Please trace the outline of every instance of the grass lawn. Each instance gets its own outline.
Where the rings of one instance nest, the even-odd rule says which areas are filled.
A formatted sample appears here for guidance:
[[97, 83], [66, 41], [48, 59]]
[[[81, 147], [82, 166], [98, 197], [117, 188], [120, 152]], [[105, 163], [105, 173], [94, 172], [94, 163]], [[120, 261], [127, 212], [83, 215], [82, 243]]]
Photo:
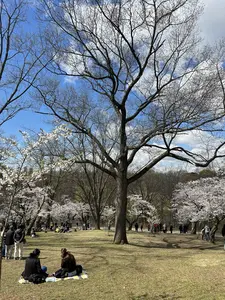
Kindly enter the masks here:
[[92, 299], [90, 300], [125, 299], [141, 300], [148, 299], [154, 300], [167, 299], [217, 300], [225, 298], [225, 256], [222, 239], [218, 240], [215, 245], [199, 240], [197, 236], [174, 234], [165, 234], [151, 235], [147, 233], [138, 233], [132, 232], [128, 234], [130, 245], [116, 245], [112, 244], [113, 232], [109, 237], [106, 231], [82, 231], [64, 234], [46, 233], [41, 233], [39, 238], [35, 239], [28, 238], [24, 253], [26, 257], [34, 248], [41, 248], [41, 264], [46, 265], [50, 274], [60, 267], [60, 249], [66, 246], [75, 256], [78, 263], [83, 265], [88, 273], [89, 279], [61, 281], [54, 283], [45, 283], [40, 285], [28, 284], [22, 285], [17, 282], [24, 267], [24, 261], [13, 260], [3, 261], [2, 281], [0, 295], [0, 300], [18, 300], [22, 299], [31, 300], [54, 300]]

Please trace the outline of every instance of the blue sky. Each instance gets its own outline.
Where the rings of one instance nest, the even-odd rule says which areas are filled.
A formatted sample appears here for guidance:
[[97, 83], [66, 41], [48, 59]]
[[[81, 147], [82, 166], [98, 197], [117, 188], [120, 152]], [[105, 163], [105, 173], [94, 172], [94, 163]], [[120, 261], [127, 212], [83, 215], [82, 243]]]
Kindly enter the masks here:
[[48, 121], [51, 119], [48, 116], [32, 112], [33, 111], [20, 111], [15, 117], [4, 124], [1, 128], [5, 134], [10, 136], [12, 135], [16, 136], [19, 134], [19, 130], [25, 131], [32, 130], [36, 132], [40, 131], [40, 129], [45, 129], [43, 130], [49, 131], [51, 128], [51, 123], [50, 125]]
[[[225, 6], [225, 0], [204, 0], [202, 1], [205, 5], [205, 10], [200, 20], [200, 26], [202, 33], [204, 37], [208, 42], [212, 43], [216, 40], [225, 36], [225, 20], [224, 16]], [[49, 120], [48, 116], [37, 114], [31, 111], [22, 111], [18, 113], [15, 117], [4, 124], [1, 129], [3, 130], [6, 135], [17, 135], [20, 130], [25, 130], [30, 129], [38, 132], [41, 128], [46, 130], [50, 130], [51, 126], [46, 122]], [[35, 20], [35, 15], [31, 9], [28, 14], [29, 16], [29, 23], [25, 26], [25, 30], [31, 31], [35, 34], [37, 30], [38, 26]]]
[[[18, 113], [15, 117], [8, 121], [4, 123], [1, 127], [1, 129], [5, 135], [10, 136], [15, 136], [20, 137], [19, 130], [26, 131], [31, 130], [37, 132], [41, 129], [48, 131], [52, 128], [51, 124], [49, 124], [50, 118], [49, 116], [43, 115], [36, 113], [30, 109], [23, 110]], [[36, 19], [35, 7], [31, 5], [26, 7], [26, 14], [27, 18], [26, 22], [20, 24], [19, 30], [22, 30], [31, 34], [35, 36], [38, 31], [39, 27], [38, 23]], [[30, 103], [30, 96], [28, 92], [24, 98], [25, 102], [27, 98]], [[1, 89], [0, 91], [0, 98], [1, 96]], [[4, 93], [3, 96], [4, 99]]]

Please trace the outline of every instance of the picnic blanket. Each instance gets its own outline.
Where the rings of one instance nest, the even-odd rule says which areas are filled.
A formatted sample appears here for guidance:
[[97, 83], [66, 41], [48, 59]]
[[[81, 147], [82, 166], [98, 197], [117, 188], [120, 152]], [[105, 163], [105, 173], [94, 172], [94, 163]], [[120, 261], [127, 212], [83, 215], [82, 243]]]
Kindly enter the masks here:
[[[45, 282], [56, 282], [64, 280], [72, 280], [83, 279], [87, 279], [88, 277], [87, 273], [83, 269], [83, 272], [79, 275], [77, 275], [69, 277], [61, 278], [51, 277], [47, 277]], [[21, 284], [25, 284], [30, 283], [29, 281], [24, 279], [25, 278], [21, 278], [17, 281]]]

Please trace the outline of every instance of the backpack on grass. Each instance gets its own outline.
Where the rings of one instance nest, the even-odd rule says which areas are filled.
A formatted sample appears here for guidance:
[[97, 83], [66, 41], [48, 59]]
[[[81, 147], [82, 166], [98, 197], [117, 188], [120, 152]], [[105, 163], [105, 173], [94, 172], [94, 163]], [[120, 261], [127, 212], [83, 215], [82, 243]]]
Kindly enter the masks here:
[[31, 274], [28, 279], [29, 282], [36, 284], [40, 284], [45, 282], [45, 278], [47, 278], [41, 274]]

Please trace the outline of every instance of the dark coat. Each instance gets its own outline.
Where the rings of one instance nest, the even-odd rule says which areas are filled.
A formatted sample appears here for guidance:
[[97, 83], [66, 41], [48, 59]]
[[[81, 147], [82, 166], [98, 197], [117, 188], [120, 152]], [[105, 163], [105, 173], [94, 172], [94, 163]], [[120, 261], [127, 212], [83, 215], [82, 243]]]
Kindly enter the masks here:
[[8, 245], [13, 245], [14, 243], [14, 231], [10, 229], [6, 232], [5, 240], [5, 244]]
[[225, 237], [225, 225], [224, 223], [222, 230], [222, 236]]
[[30, 256], [30, 257], [27, 258], [25, 264], [25, 268], [22, 274], [21, 274], [25, 280], [29, 280], [28, 279], [31, 274], [42, 274], [43, 272], [41, 268], [40, 260], [39, 258]]
[[62, 269], [66, 269], [67, 272], [71, 272], [75, 271], [76, 267], [76, 261], [74, 257], [71, 253], [69, 253], [62, 259], [61, 263], [61, 267]]
[[14, 242], [20, 243], [24, 241], [25, 235], [25, 234], [24, 230], [23, 230], [19, 228], [19, 229], [16, 230], [14, 234]]

